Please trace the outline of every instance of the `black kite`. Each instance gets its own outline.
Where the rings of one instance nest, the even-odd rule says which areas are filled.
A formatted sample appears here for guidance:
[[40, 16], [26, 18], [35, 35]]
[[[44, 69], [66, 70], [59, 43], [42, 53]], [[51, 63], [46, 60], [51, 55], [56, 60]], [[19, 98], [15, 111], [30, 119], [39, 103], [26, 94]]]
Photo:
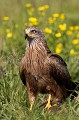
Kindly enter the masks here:
[[[47, 102], [46, 108], [50, 109], [49, 108], [51, 107], [50, 100], [65, 100], [72, 92], [76, 87], [77, 85], [71, 79], [71, 77], [68, 71], [67, 66], [63, 59], [58, 55], [56, 54], [52, 54], [47, 45], [44, 34], [43, 33], [39, 28], [35, 27], [27, 27], [29, 28], [25, 29], [25, 39], [27, 39], [27, 42], [25, 55], [22, 59], [20, 66], [20, 76], [23, 83], [23, 84], [27, 86], [27, 89], [30, 102], [31, 105], [30, 110], [32, 110], [32, 107], [36, 98], [38, 92], [43, 93], [48, 93], [49, 95], [48, 104]], [[73, 95], [76, 96], [76, 94], [77, 93], [73, 92]]]

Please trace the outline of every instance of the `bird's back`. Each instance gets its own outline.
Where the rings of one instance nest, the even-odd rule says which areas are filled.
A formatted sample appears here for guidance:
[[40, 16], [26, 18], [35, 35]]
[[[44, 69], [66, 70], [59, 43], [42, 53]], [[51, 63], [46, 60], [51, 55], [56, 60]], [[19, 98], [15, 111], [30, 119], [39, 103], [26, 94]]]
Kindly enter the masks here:
[[50, 73], [53, 78], [61, 88], [63, 86], [67, 89], [68, 93], [68, 94], [72, 93], [72, 91], [76, 88], [76, 84], [71, 80], [71, 77], [69, 72], [67, 68], [67, 65], [64, 61], [59, 55], [55, 54], [49, 54], [47, 59], [46, 62], [47, 66], [50, 66], [50, 72], [52, 73]]

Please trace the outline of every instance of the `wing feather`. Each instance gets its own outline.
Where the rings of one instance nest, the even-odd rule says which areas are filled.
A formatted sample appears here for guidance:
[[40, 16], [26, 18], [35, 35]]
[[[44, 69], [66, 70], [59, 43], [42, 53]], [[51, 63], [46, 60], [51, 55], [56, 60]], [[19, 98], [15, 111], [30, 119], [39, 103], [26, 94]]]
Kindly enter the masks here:
[[26, 81], [25, 74], [25, 67], [24, 58], [23, 58], [20, 64], [19, 70], [20, 76], [21, 79], [24, 85], [26, 85]]
[[54, 54], [50, 54], [47, 59], [46, 62], [46, 63], [49, 67], [51, 76], [52, 76], [57, 83], [61, 86], [64, 86], [66, 89], [71, 90], [75, 89], [76, 85], [75, 84], [71, 79], [71, 77], [67, 68], [67, 66], [63, 59], [58, 55]]

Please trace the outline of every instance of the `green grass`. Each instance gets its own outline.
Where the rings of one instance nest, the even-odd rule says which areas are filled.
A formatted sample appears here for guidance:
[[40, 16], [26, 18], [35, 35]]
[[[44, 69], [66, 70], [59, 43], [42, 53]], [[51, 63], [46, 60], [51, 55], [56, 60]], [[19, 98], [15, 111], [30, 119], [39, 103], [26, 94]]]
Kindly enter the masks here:
[[[62, 112], [60, 112], [60, 113], [55, 110], [50, 111], [46, 110], [42, 107], [43, 108], [39, 108], [40, 103], [48, 96], [39, 94], [36, 101], [32, 112], [29, 111], [29, 107], [30, 107], [26, 88], [22, 83], [20, 79], [19, 72], [19, 67], [20, 61], [25, 52], [26, 42], [24, 39], [24, 34], [25, 24], [27, 21], [27, 26], [29, 26], [28, 18], [32, 16], [37, 18], [39, 22], [38, 26], [44, 31], [45, 28], [48, 27], [52, 30], [52, 34], [49, 34], [45, 33], [49, 47], [53, 53], [54, 51], [55, 53], [56, 45], [61, 42], [63, 46], [62, 51], [60, 54], [67, 63], [69, 71], [72, 77], [73, 82], [74, 81], [78, 81], [79, 82], [79, 46], [77, 49], [77, 45], [73, 45], [71, 41], [74, 39], [79, 30], [74, 30], [73, 34], [70, 36], [66, 36], [66, 32], [69, 28], [69, 26], [79, 25], [78, 20], [79, 22], [79, 17], [78, 15], [79, 11], [79, 7], [78, 0], [69, 0], [71, 1], [66, 0], [62, 0], [62, 3], [60, 3], [55, 0], [50, 0], [45, 1], [39, 0], [38, 1], [34, 0], [26, 0], [28, 1], [27, 2], [31, 2], [32, 5], [35, 10], [30, 16], [29, 11], [29, 10], [25, 7], [26, 1], [18, 0], [11, 0], [5, 1], [7, 0], [4, 0], [0, 1], [0, 120], [51, 120], [79, 120], [79, 96], [77, 97], [77, 101], [70, 101], [69, 97], [62, 106]], [[53, 24], [49, 24], [48, 21], [48, 17], [51, 17], [53, 13], [57, 13], [55, 12], [60, 13], [64, 12], [66, 16], [66, 18], [62, 23], [59, 19]], [[37, 10], [38, 7], [47, 4], [50, 6], [48, 10], [44, 13], [46, 15], [42, 16], [41, 12], [40, 14]], [[60, 31], [58, 27], [59, 24], [63, 24], [64, 23], [68, 24], [67, 25], [67, 30], [64, 32]], [[12, 32], [13, 36], [12, 38], [7, 38], [7, 34], [6, 30], [8, 29]], [[77, 55], [75, 55], [71, 56], [69, 53], [71, 49], [74, 49], [77, 53]], [[55, 35], [56, 32], [61, 32], [62, 36], [61, 38], [56, 38]], [[3, 18], [5, 16], [9, 16], [11, 20], [7, 21], [4, 21]]]

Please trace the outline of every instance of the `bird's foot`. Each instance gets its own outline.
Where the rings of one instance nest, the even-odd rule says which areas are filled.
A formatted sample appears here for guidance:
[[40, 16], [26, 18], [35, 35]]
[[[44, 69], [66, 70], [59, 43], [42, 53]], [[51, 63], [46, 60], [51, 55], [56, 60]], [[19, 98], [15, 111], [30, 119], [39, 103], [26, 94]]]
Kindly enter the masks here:
[[45, 109], [50, 109], [52, 107], [50, 103], [47, 103]]
[[50, 103], [51, 99], [51, 94], [49, 94], [48, 102], [47, 103], [45, 109], [50, 109], [52, 107]]
[[57, 106], [56, 102], [55, 104], [53, 104], [54, 107], [58, 107]]

